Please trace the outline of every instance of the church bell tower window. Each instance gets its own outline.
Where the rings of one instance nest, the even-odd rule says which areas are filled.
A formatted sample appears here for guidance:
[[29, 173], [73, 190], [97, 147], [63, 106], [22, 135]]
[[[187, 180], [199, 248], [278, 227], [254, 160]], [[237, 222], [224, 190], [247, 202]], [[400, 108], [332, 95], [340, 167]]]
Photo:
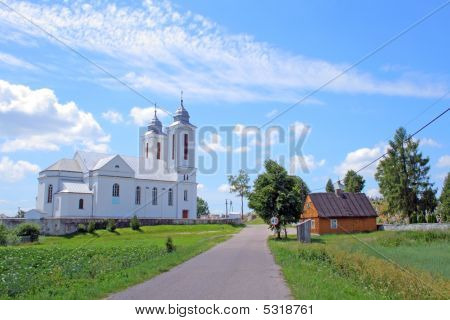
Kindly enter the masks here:
[[188, 134], [184, 134], [184, 160], [188, 160]]

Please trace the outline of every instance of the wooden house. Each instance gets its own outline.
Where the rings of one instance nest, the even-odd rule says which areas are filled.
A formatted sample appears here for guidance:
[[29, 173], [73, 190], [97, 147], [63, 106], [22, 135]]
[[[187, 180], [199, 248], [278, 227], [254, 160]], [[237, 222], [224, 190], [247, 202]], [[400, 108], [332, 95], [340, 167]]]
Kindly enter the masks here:
[[302, 221], [312, 219], [311, 232], [317, 234], [346, 233], [376, 231], [377, 229], [376, 219], [377, 214], [366, 195], [363, 193], [352, 193], [344, 192], [339, 189], [334, 193], [312, 193], [307, 196], [303, 212], [300, 217]]

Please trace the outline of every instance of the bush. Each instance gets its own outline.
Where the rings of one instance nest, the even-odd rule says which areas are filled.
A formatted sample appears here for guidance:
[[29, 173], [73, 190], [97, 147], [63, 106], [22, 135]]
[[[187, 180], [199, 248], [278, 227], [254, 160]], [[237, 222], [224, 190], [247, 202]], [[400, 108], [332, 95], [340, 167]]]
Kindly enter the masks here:
[[417, 222], [420, 223], [425, 223], [425, 218], [424, 214], [420, 213], [417, 213]]
[[90, 233], [94, 233], [96, 229], [96, 226], [94, 221], [90, 221], [87, 227], [87, 232]]
[[107, 222], [106, 226], [106, 230], [111, 231], [109, 232], [113, 232], [115, 231], [117, 227], [115, 221], [112, 219], [108, 219]]
[[7, 244], [8, 231], [6, 227], [2, 224], [0, 224], [0, 246], [6, 246]]
[[168, 237], [166, 243], [166, 250], [169, 254], [170, 253], [176, 250], [176, 246], [175, 246], [171, 237]]
[[427, 223], [436, 223], [437, 221], [435, 214], [431, 213], [427, 215], [426, 218]]
[[130, 223], [131, 229], [134, 230], [139, 230], [140, 228], [140, 223], [136, 215], [134, 215], [131, 220]]
[[34, 223], [21, 223], [23, 224], [18, 225], [16, 229], [16, 232], [17, 236], [26, 236], [30, 237], [30, 241], [33, 242], [38, 240], [40, 233], [40, 229], [41, 229], [39, 225]]
[[417, 214], [415, 213], [413, 213], [410, 218], [410, 223], [412, 224], [417, 223]]
[[81, 233], [83, 233], [87, 232], [87, 226], [84, 224], [78, 224], [77, 227], [77, 231]]

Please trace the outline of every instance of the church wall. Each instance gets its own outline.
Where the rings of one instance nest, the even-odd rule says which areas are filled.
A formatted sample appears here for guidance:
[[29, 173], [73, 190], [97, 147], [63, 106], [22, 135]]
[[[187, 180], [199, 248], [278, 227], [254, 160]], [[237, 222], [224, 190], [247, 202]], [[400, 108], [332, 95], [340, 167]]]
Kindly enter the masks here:
[[[61, 193], [55, 196], [55, 217], [90, 217], [92, 214], [92, 194], [65, 193]], [[79, 209], [79, 200], [83, 198], [83, 209]]]

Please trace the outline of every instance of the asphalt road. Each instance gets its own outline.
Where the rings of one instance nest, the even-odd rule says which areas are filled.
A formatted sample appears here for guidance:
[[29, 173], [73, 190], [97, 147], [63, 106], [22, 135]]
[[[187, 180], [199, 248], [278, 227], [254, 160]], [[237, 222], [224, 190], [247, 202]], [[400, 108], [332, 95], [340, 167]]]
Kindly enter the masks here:
[[167, 300], [172, 299], [176, 300], [239, 299], [291, 299], [291, 295], [282, 277], [280, 268], [276, 265], [267, 245], [267, 237], [269, 233], [266, 225], [253, 225], [245, 228], [230, 239], [178, 266], [165, 273], [159, 275], [150, 280], [110, 296], [109, 299], [156, 299]]

